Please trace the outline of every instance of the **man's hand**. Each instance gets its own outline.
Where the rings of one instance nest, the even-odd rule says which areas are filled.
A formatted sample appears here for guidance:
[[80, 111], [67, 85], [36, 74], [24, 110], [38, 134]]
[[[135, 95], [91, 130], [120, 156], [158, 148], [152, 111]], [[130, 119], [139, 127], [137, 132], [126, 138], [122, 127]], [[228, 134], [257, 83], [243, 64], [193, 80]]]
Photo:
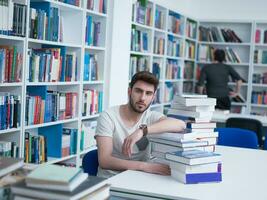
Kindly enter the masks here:
[[130, 135], [124, 139], [124, 142], [122, 148], [122, 153], [127, 156], [130, 157], [131, 157], [133, 146], [133, 145], [143, 137], [143, 133], [141, 129], [138, 129]]
[[239, 94], [233, 91], [230, 91], [229, 94], [230, 97], [235, 97]]
[[170, 167], [168, 165], [156, 163], [144, 163], [143, 169], [142, 170], [146, 172], [151, 173], [157, 174], [164, 175], [166, 176], [171, 174]]

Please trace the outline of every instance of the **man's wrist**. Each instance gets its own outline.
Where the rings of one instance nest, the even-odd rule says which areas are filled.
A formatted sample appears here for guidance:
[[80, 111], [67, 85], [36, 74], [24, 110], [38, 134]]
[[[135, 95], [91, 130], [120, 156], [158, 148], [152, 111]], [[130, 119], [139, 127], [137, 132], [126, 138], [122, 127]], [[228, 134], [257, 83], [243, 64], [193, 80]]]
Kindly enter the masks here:
[[143, 135], [141, 136], [145, 137], [146, 137], [146, 136], [148, 133], [148, 128], [146, 124], [141, 124], [139, 127], [140, 130], [142, 131]]

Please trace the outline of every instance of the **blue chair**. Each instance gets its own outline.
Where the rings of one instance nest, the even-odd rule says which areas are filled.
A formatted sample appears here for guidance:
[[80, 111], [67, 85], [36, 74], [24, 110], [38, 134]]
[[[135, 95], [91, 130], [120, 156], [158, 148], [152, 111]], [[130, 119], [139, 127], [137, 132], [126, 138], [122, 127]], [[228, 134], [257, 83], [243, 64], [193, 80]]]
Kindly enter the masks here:
[[267, 150], [267, 138], [265, 137], [263, 149], [266, 150]]
[[96, 176], [97, 174], [99, 164], [98, 159], [98, 154], [97, 149], [90, 151], [87, 153], [85, 155], [82, 160], [82, 165], [84, 172], [90, 174], [88, 175]]
[[218, 143], [218, 145], [230, 146], [237, 147], [250, 148], [254, 149], [258, 149], [258, 139], [256, 133], [252, 131], [238, 128], [216, 128], [218, 129], [214, 129], [219, 132]]

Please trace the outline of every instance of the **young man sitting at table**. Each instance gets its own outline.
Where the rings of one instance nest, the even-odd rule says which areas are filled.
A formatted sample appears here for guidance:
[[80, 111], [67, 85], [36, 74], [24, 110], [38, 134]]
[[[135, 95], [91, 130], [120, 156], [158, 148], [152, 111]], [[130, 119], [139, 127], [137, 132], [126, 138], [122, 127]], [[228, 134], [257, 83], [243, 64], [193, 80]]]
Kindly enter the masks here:
[[98, 176], [106, 177], [110, 177], [124, 170], [135, 170], [164, 175], [170, 175], [170, 170], [167, 165], [155, 163], [147, 162], [149, 158], [149, 148], [146, 148], [148, 144], [146, 135], [168, 132], [178, 132], [183, 130], [186, 126], [184, 122], [180, 120], [167, 117], [160, 112], [152, 111], [148, 109], [153, 101], [159, 82], [157, 78], [152, 73], [145, 71], [137, 73], [133, 76], [128, 89], [128, 103], [110, 108], [102, 113], [98, 119], [98, 123], [96, 131], [96, 138], [98, 150], [98, 159], [99, 161]]

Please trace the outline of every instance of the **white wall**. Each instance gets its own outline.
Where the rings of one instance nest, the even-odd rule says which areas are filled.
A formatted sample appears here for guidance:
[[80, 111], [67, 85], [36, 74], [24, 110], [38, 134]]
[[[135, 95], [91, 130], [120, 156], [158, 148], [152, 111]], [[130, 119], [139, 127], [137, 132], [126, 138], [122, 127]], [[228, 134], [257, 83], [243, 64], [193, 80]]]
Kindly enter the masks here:
[[[246, 20], [267, 20], [267, 1], [265, 0], [209, 0], [188, 0], [190, 5], [189, 4], [189, 9], [193, 16], [199, 19], [215, 19]], [[169, 0], [173, 3], [175, 1]]]
[[129, 71], [130, 46], [131, 30], [131, 13], [132, 5], [131, 0], [108, 0], [111, 2], [113, 9], [110, 9], [112, 13], [109, 14], [110, 26], [109, 33], [108, 31], [109, 42], [108, 46], [111, 48], [107, 51], [112, 55], [108, 55], [109, 58], [107, 64], [108, 69], [106, 75], [107, 73], [107, 81], [106, 85], [107, 87], [105, 91], [107, 95], [107, 106], [111, 106], [126, 103], [128, 99], [127, 95]]

